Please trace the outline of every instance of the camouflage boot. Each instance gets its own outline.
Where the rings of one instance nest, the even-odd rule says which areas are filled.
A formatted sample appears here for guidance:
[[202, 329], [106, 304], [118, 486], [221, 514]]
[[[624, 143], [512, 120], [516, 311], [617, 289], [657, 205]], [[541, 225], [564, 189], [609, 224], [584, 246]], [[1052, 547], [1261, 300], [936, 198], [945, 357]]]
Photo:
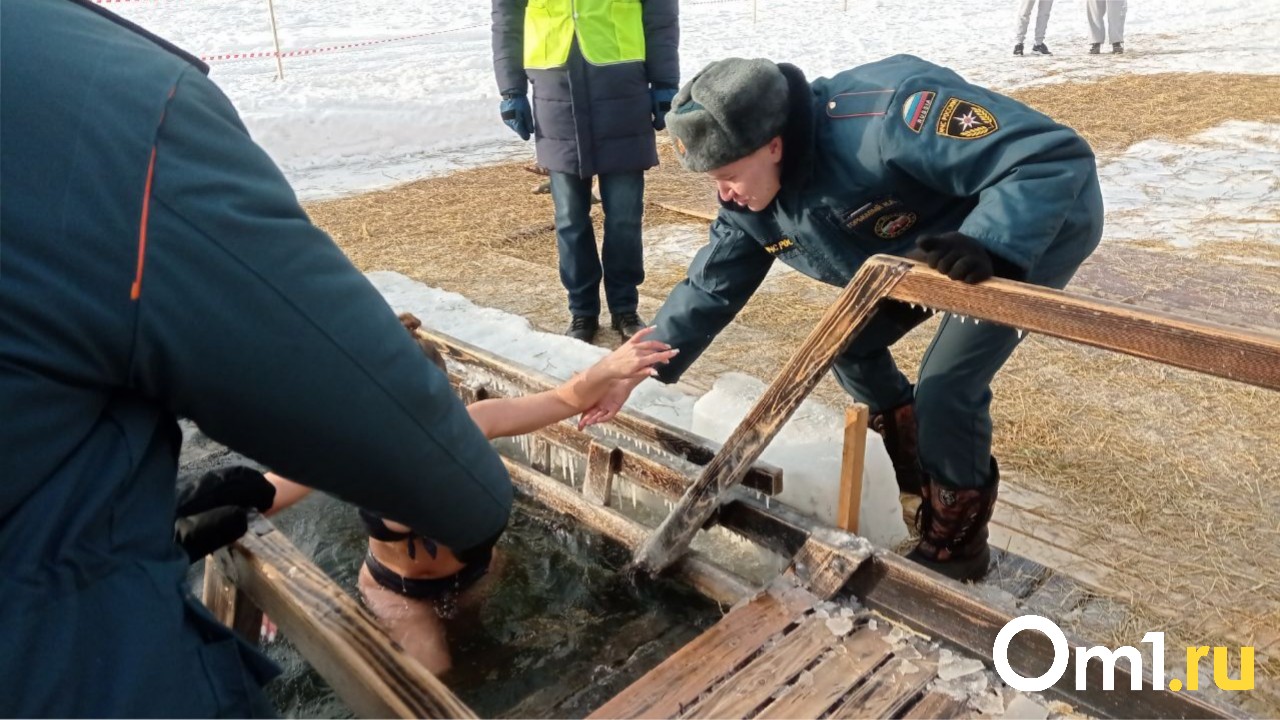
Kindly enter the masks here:
[[902, 405], [871, 415], [868, 424], [870, 428], [881, 436], [892, 462], [900, 492], [911, 494], [920, 495], [923, 482], [923, 472], [918, 454], [917, 425], [913, 402], [909, 401]]
[[994, 456], [991, 460], [992, 482], [987, 488], [954, 488], [928, 477], [922, 492], [923, 499], [917, 511], [915, 526], [921, 537], [918, 546], [906, 557], [950, 578], [960, 581], [977, 581], [986, 574], [990, 559], [988, 540], [988, 524], [992, 516], [998, 492], [998, 468]]

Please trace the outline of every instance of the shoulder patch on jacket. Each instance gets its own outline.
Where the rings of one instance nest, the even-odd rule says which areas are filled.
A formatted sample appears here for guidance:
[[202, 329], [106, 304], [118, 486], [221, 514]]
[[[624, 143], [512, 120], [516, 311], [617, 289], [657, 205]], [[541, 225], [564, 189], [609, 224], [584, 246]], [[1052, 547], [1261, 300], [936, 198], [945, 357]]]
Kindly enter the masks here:
[[978, 139], [994, 133], [999, 130], [999, 124], [995, 116], [981, 105], [952, 96], [946, 102], [940, 112], [936, 128], [936, 135], [944, 137], [966, 140]]
[[883, 116], [887, 114], [889, 104], [895, 91], [891, 89], [876, 90], [842, 93], [832, 96], [827, 103], [827, 115], [834, 119]]
[[909, 129], [918, 134], [925, 124], [932, 107], [936, 93], [929, 91], [919, 91], [908, 97], [904, 102], [902, 108], [902, 117]]

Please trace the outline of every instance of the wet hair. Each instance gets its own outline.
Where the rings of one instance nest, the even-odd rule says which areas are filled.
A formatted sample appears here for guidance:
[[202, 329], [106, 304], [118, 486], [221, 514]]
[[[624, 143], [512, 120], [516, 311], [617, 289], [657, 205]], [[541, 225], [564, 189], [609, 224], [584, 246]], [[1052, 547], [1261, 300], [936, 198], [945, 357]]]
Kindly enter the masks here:
[[426, 357], [430, 360], [443, 372], [447, 373], [447, 367], [444, 358], [439, 349], [434, 343], [418, 335], [416, 331], [423, 323], [411, 313], [406, 312], [399, 315], [399, 320], [418, 345]]

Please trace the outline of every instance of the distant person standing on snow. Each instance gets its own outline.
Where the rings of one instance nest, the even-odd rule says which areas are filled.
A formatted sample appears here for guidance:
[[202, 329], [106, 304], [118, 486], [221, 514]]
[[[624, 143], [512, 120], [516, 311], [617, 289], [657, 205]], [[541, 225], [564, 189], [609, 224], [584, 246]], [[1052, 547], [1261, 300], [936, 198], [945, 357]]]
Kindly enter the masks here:
[[[677, 0], [492, 0], [493, 53], [503, 121], [524, 139], [535, 136], [538, 164], [550, 170], [561, 280], [567, 292], [572, 321], [566, 334], [589, 343], [594, 339], [599, 326], [601, 280], [614, 327], [627, 339], [645, 326], [638, 314], [638, 287], [644, 280], [641, 232], [645, 170], [658, 165], [655, 131], [665, 128], [665, 115], [679, 85]], [[604, 217], [603, 259], [598, 252], [591, 215], [593, 176], [598, 176]], [[534, 96], [532, 109], [526, 95], [531, 83]]]
[[1045, 37], [1047, 24], [1054, 0], [1017, 0], [1019, 11], [1017, 21], [1016, 42], [1013, 53], [1018, 56], [1023, 55], [1024, 42], [1026, 36], [1033, 7], [1038, 5], [1034, 38], [1033, 53], [1048, 55], [1052, 54], [1045, 43]]
[[1104, 41], [1112, 43], [1112, 54], [1123, 54], [1124, 27], [1127, 8], [1127, 0], [1085, 0], [1091, 38], [1090, 54], [1099, 54], [1101, 45]]

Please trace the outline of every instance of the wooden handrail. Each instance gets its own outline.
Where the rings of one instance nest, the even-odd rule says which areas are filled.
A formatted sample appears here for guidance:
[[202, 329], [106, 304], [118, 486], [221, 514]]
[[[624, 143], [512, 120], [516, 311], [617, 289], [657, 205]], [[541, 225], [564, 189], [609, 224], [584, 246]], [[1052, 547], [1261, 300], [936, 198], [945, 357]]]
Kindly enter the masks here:
[[[424, 667], [392, 642], [375, 618], [320, 570], [266, 519], [256, 515], [247, 534], [231, 547], [219, 551], [209, 557], [206, 573], [218, 573], [266, 613], [351, 709], [360, 717], [435, 718], [473, 718], [477, 715]], [[220, 587], [223, 582], [206, 578], [206, 587]]]
[[725, 445], [632, 559], [634, 568], [652, 575], [662, 571], [685, 550], [702, 525], [721, 502], [721, 493], [740, 482], [744, 467], [756, 459], [815, 386], [818, 378], [868, 322], [882, 301], [891, 299], [977, 318], [1272, 389], [1280, 389], [1280, 336], [1242, 330], [1000, 279], [973, 285], [953, 281], [915, 261], [878, 254], [865, 263], [726, 441]]
[[[416, 331], [417, 335], [435, 344], [450, 362], [477, 368], [499, 380], [516, 386], [527, 392], [538, 392], [556, 387], [561, 382], [548, 374], [517, 365], [475, 346], [445, 334], [423, 328]], [[659, 420], [630, 413], [619, 413], [612, 422], [614, 428], [638, 442], [697, 465], [706, 465], [716, 455], [716, 449], [704, 438]], [[743, 482], [747, 486], [768, 494], [778, 494], [783, 490], [783, 470], [766, 462], [756, 462], [749, 469]], [[491, 391], [502, 394], [502, 388], [490, 387]]]
[[760, 456], [854, 336], [870, 323], [878, 309], [879, 304], [910, 269], [909, 265], [880, 262], [864, 266], [834, 302], [735, 429], [721, 449], [660, 525], [633, 555], [632, 568], [654, 576], [664, 570], [684, 551], [702, 526], [720, 504], [720, 494], [739, 483], [746, 469]]
[[954, 281], [913, 261], [877, 255], [867, 262], [867, 266], [911, 266], [904, 278], [885, 296], [891, 299], [992, 322], [1274, 390], [1280, 390], [1280, 334], [1246, 330], [1121, 303], [997, 278], [974, 286]]

